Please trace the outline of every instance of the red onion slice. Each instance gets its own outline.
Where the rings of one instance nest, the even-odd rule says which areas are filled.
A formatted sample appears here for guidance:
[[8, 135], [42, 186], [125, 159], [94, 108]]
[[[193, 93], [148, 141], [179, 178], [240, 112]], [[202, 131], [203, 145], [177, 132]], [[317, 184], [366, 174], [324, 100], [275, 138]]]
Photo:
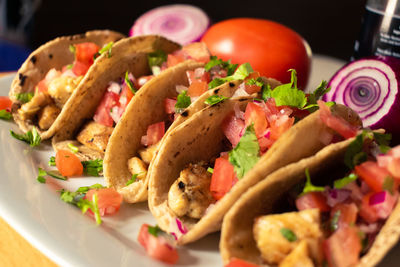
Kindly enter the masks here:
[[158, 7], [147, 12], [138, 18], [130, 30], [129, 36], [133, 36], [153, 34], [158, 34], [181, 44], [184, 45], [192, 42], [199, 41], [207, 29], [210, 23], [209, 18], [203, 10], [197, 7], [190, 5], [176, 4], [178, 5], [170, 5]]
[[332, 90], [323, 96], [325, 101], [334, 101], [345, 105], [356, 111], [362, 119], [364, 127], [369, 127], [373, 129], [383, 128], [395, 135], [400, 133], [400, 124], [398, 120], [400, 116], [400, 94], [399, 89], [400, 75], [400, 62], [398, 59], [386, 57], [369, 57], [354, 61], [346, 65], [337, 72], [328, 83]]

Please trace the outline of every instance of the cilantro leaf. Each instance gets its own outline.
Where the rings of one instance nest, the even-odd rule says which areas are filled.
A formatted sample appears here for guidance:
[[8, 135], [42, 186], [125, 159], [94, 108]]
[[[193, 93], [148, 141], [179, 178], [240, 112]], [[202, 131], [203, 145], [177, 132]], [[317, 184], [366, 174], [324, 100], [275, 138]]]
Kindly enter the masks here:
[[338, 189], [340, 189], [344, 187], [348, 184], [356, 180], [359, 177], [354, 173], [350, 173], [349, 175], [341, 179], [335, 180], [334, 183], [334, 187]]
[[363, 151], [364, 139], [367, 138], [372, 139], [373, 137], [369, 131], [363, 130], [361, 134], [357, 135], [355, 139], [351, 142], [346, 150], [344, 157], [344, 162], [347, 167], [351, 170], [357, 165], [367, 160], [367, 154]]
[[208, 85], [208, 88], [211, 89], [219, 86], [225, 83], [226, 81], [222, 78], [217, 78], [213, 79]]
[[97, 226], [98, 224], [99, 226], [102, 222], [100, 213], [98, 203], [98, 197], [97, 193], [94, 193], [93, 196], [91, 208], [89, 205], [89, 207], [93, 211], [95, 218]]
[[293, 242], [297, 240], [297, 237], [293, 231], [288, 228], [284, 228], [284, 227], [280, 229], [280, 232], [284, 238], [288, 240], [289, 242]]
[[97, 159], [95, 160], [83, 161], [81, 162], [83, 166], [84, 170], [84, 173], [87, 175], [99, 177], [103, 170], [103, 160], [99, 159]]
[[12, 119], [12, 115], [11, 112], [10, 112], [6, 110], [0, 110], [0, 119], [6, 120], [10, 120]]
[[150, 69], [154, 66], [161, 66], [163, 62], [167, 61], [167, 55], [164, 51], [160, 50], [157, 50], [157, 51], [147, 54], [148, 66], [149, 64]]
[[215, 56], [211, 56], [209, 62], [205, 65], [205, 69], [206, 71], [210, 71], [213, 67], [219, 66], [224, 69], [227, 70], [227, 76], [228, 76], [232, 75], [235, 71], [238, 65], [236, 64], [231, 64], [230, 60], [226, 61], [224, 61], [221, 59], [219, 59]]
[[149, 225], [148, 228], [148, 232], [152, 235], [156, 237], [157, 237], [160, 232], [162, 232], [162, 230], [158, 227], [160, 226], [156, 225], [154, 227]]
[[126, 186], [128, 186], [136, 181], [139, 174], [140, 173], [135, 173], [135, 175], [134, 173], [129, 181], [128, 179], [128, 183], [127, 181]]
[[311, 183], [311, 179], [310, 177], [308, 168], [305, 169], [306, 178], [306, 182], [303, 190], [302, 195], [311, 192], [321, 192], [325, 190], [325, 188], [320, 186], [315, 186]]
[[21, 102], [23, 103], [27, 103], [28, 102], [33, 98], [34, 94], [33, 92], [27, 92], [25, 93], [19, 93], [15, 95], [16, 99]]
[[98, 56], [103, 55], [101, 54], [107, 53], [107, 57], [110, 58], [112, 55], [112, 47], [114, 43], [114, 41], [113, 43], [112, 41], [108, 43], [101, 48], [98, 52]]
[[239, 142], [235, 148], [229, 152], [229, 161], [233, 166], [238, 178], [239, 179], [243, 178], [248, 171], [258, 162], [259, 158], [259, 153], [260, 149], [258, 141], [255, 132], [253, 125], [246, 128], [245, 132], [241, 138]]
[[49, 166], [56, 166], [55, 159], [55, 157], [53, 156], [51, 156], [48, 163]]
[[43, 169], [39, 167], [38, 169], [38, 173], [37, 180], [38, 181], [42, 183], [45, 183], [46, 181], [45, 177], [48, 176], [61, 180], [67, 180], [67, 178], [61, 175], [56, 171], [46, 171]]
[[224, 96], [218, 95], [213, 95], [209, 97], [205, 100], [205, 102], [204, 103], [208, 105], [212, 106], [216, 104], [225, 100], [226, 99], [227, 99], [229, 98]]
[[338, 224], [341, 213], [341, 210], [337, 210], [332, 217], [330, 224], [330, 230], [333, 232], [337, 230], [338, 228]]
[[232, 75], [222, 78], [216, 78], [212, 80], [209, 84], [209, 89], [211, 89], [223, 84], [223, 83], [235, 80], [244, 80], [247, 76], [253, 72], [254, 72], [250, 64], [249, 63], [245, 63], [241, 65], [240, 65]]
[[191, 99], [190, 98], [187, 94], [187, 92], [188, 91], [184, 90], [177, 96], [177, 101], [175, 105], [175, 112], [180, 114], [181, 113], [182, 113], [184, 109], [188, 107], [191, 103]]
[[27, 143], [30, 144], [31, 147], [34, 147], [40, 145], [41, 139], [41, 138], [36, 128], [34, 127], [29, 131], [25, 134], [18, 134], [11, 130], [10, 131], [11, 136], [19, 140]]
[[288, 106], [295, 107], [301, 109], [307, 104], [307, 99], [304, 92], [296, 88], [292, 88], [290, 84], [285, 84], [278, 86], [274, 89], [271, 92], [271, 97], [275, 99], [276, 106]]
[[135, 87], [134, 86], [133, 82], [130, 80], [128, 71], [126, 71], [124, 81], [125, 79], [125, 83], [129, 86], [128, 87], [133, 94], [136, 94], [137, 91]]

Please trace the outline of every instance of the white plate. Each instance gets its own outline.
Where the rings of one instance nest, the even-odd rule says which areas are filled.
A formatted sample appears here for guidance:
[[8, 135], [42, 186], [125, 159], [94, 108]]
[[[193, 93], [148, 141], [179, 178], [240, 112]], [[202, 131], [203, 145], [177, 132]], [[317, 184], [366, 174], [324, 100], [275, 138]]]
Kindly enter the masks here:
[[[36, 181], [38, 166], [49, 169], [47, 165], [50, 156], [54, 155], [49, 142], [44, 142], [37, 148], [32, 149], [26, 144], [11, 137], [9, 133], [10, 128], [18, 132], [17, 126], [11, 122], [0, 121], [0, 216], [6, 220], [11, 226], [31, 243], [56, 263], [62, 266], [166, 266], [161, 263], [157, 262], [146, 256], [144, 249], [137, 243], [137, 236], [140, 226], [144, 223], [156, 224], [149, 211], [146, 204], [127, 205], [123, 204], [120, 210], [115, 216], [104, 218], [103, 224], [97, 227], [92, 219], [82, 214], [79, 209], [59, 200], [59, 194], [57, 190], [60, 186], [73, 191], [80, 186], [102, 182], [103, 178], [72, 178], [65, 182], [48, 178], [46, 184], [42, 184]], [[215, 233], [193, 244], [179, 249], [179, 266], [223, 266], [218, 250], [219, 235]], [[322, 79], [328, 80], [334, 72], [346, 62], [323, 56], [315, 56], [313, 62], [313, 70], [310, 82], [310, 88], [316, 88]], [[13, 76], [9, 75], [0, 79], [0, 95], [7, 95]], [[389, 262], [396, 263], [393, 251], [385, 261], [385, 266], [390, 266]]]

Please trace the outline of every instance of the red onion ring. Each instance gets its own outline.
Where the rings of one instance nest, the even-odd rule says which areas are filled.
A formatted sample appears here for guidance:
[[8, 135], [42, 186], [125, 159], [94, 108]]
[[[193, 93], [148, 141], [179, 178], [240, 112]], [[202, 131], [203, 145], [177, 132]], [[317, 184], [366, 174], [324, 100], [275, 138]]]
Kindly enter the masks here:
[[394, 58], [378, 56], [380, 57], [371, 57], [365, 58], [351, 62], [339, 70], [331, 79], [329, 83], [331, 91], [324, 95], [324, 101], [334, 101], [345, 105], [356, 111], [362, 119], [364, 127], [369, 127], [373, 129], [383, 128], [395, 135], [400, 135], [400, 123], [397, 122], [400, 117], [400, 90], [399, 86], [400, 78], [400, 61]]
[[173, 5], [162, 6], [151, 10], [145, 13], [136, 20], [129, 33], [129, 36], [133, 36], [154, 34], [158, 34], [181, 44], [184, 45], [192, 42], [199, 41], [209, 26], [211, 21], [203, 10], [197, 7], [190, 5], [177, 4]]

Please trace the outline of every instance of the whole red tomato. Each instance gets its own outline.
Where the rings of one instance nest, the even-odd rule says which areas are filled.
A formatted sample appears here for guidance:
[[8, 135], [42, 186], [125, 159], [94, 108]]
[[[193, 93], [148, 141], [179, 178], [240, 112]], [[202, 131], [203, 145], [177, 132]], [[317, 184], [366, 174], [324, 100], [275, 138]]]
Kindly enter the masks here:
[[252, 65], [253, 69], [259, 71], [261, 75], [274, 78], [284, 83], [290, 82], [290, 74], [289, 69], [296, 69], [298, 76], [298, 87], [304, 89], [307, 84], [311, 68], [311, 50], [306, 42], [299, 34], [285, 26], [275, 22], [263, 19], [241, 18], [236, 18], [219, 22], [210, 27], [201, 40], [206, 43], [212, 55], [215, 55], [224, 60], [231, 59], [232, 63], [236, 63], [240, 64], [248, 62]]

